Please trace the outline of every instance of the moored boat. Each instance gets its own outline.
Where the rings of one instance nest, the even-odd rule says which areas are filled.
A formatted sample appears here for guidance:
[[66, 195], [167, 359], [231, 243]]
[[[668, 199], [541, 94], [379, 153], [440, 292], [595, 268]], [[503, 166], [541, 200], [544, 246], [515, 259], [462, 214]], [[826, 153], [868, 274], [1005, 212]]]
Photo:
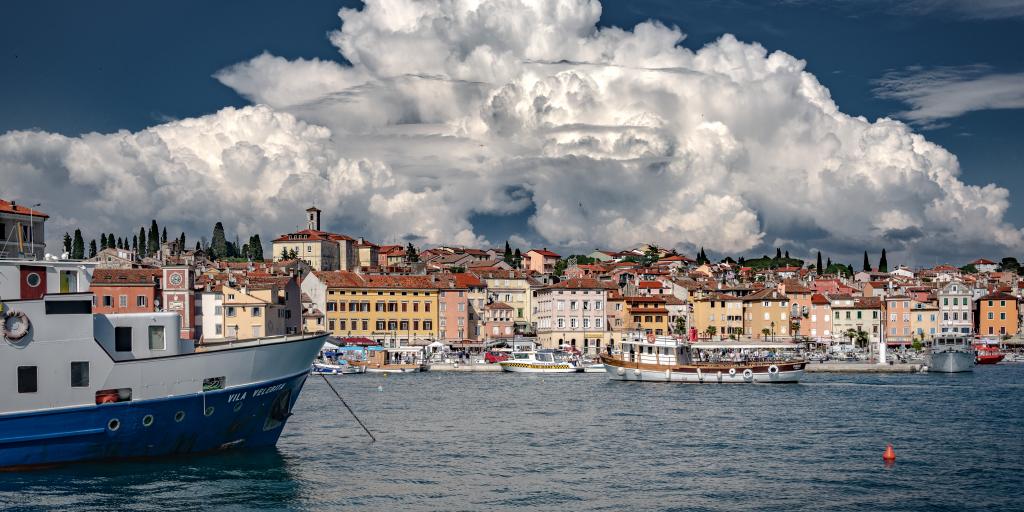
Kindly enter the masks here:
[[622, 341], [620, 353], [601, 355], [608, 377], [613, 380], [692, 383], [797, 383], [806, 368], [806, 360], [799, 356], [797, 345], [785, 343], [731, 342], [698, 342], [694, 343], [668, 336], [645, 336], [637, 334]]
[[[0, 261], [0, 321], [0, 375], [9, 376], [0, 383], [0, 467], [23, 467], [92, 460], [159, 456], [235, 448], [265, 447], [275, 445], [309, 374], [313, 360], [324, 345], [325, 334], [282, 336], [201, 344], [180, 337], [182, 316], [175, 312], [154, 312], [130, 314], [92, 314], [93, 294], [88, 291], [94, 263], [75, 261], [8, 261]], [[168, 281], [183, 283], [180, 273]]]
[[938, 335], [932, 341], [926, 359], [926, 363], [929, 372], [944, 373], [956, 373], [973, 371], [975, 360], [974, 350], [968, 338], [963, 335], [946, 333]]
[[356, 366], [362, 366], [367, 373], [414, 373], [428, 371], [430, 367], [425, 361], [424, 350], [420, 347], [393, 347], [389, 348], [378, 346], [366, 347], [366, 360], [349, 362]]
[[975, 356], [975, 364], [996, 364], [1002, 361], [1006, 357], [997, 347], [985, 344], [976, 344], [974, 347], [976, 355]]
[[579, 373], [584, 371], [583, 366], [578, 359], [561, 350], [549, 349], [543, 349], [536, 351], [517, 351], [512, 353], [512, 358], [498, 363], [504, 372], [525, 373]]

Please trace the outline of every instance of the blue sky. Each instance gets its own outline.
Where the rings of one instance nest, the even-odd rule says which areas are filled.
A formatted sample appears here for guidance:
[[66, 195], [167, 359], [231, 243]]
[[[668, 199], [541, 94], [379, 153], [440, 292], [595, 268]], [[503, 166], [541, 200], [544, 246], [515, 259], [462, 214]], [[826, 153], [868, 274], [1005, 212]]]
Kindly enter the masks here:
[[[340, 26], [336, 11], [345, 6], [359, 8], [360, 2], [183, 1], [171, 3], [110, 1], [106, 2], [22, 2], [5, 4], [0, 19], [0, 63], [0, 131], [34, 129], [74, 136], [89, 132], [135, 131], [167, 121], [205, 115], [227, 106], [244, 106], [251, 102], [213, 77], [217, 71], [265, 52], [288, 59], [313, 58], [345, 62], [327, 35]], [[924, 136], [958, 156], [964, 183], [982, 185], [992, 182], [1009, 189], [1011, 205], [1004, 219], [1019, 227], [1024, 223], [1024, 173], [1020, 173], [1024, 159], [1024, 110], [1018, 105], [1024, 85], [1024, 7], [1012, 1], [978, 2], [937, 1], [933, 2], [826, 1], [754, 2], [731, 0], [686, 2], [657, 1], [605, 2], [599, 24], [630, 28], [648, 18], [679, 27], [687, 36], [682, 45], [695, 50], [729, 32], [744, 42], [759, 42], [770, 51], [781, 50], [807, 62], [807, 68], [830, 92], [842, 112], [871, 120], [913, 110], [907, 99], [923, 93], [907, 89], [942, 70], [937, 80], [947, 82], [1002, 77], [1005, 100], [993, 106], [967, 100], [966, 112], [946, 117], [918, 119], [902, 114]], [[482, 235], [499, 242], [513, 232], [537, 242], [536, 231], [525, 225], [535, 206], [510, 214], [476, 213], [471, 217]]]

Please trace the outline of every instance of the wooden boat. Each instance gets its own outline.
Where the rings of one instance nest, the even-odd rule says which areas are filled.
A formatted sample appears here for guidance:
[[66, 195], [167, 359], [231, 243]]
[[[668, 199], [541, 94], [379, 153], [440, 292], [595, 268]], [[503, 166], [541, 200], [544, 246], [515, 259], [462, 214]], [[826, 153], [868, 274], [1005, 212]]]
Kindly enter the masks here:
[[787, 343], [736, 342], [689, 342], [669, 336], [651, 336], [635, 335], [621, 342], [621, 353], [602, 355], [601, 359], [611, 380], [692, 383], [797, 383], [806, 368], [806, 360], [797, 354], [798, 345]]

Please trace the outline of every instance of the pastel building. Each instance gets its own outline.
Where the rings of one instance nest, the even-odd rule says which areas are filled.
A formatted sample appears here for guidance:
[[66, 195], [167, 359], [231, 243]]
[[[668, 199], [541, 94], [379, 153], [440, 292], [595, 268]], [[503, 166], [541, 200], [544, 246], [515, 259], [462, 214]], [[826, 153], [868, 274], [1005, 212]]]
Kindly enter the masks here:
[[937, 295], [941, 317], [940, 322], [940, 333], [955, 333], [970, 334], [974, 329], [973, 310], [971, 303], [972, 293], [971, 288], [967, 286], [959, 279], [952, 279], [940, 288]]
[[560, 258], [558, 254], [548, 250], [546, 249], [532, 249], [525, 254], [526, 258], [525, 264], [527, 269], [542, 274], [551, 274], [554, 270], [554, 266]]
[[996, 335], [1001, 336], [1007, 335], [1012, 336], [1017, 334], [1019, 327], [1019, 316], [1018, 301], [1016, 297], [1008, 293], [1002, 292], [995, 292], [981, 297], [977, 302], [978, 334], [984, 336]]
[[546, 348], [556, 348], [563, 345], [574, 347], [586, 353], [598, 354], [611, 338], [606, 319], [608, 288], [598, 280], [589, 278], [567, 279], [556, 284], [536, 290], [533, 305], [534, 310], [533, 314], [537, 329], [538, 342]]

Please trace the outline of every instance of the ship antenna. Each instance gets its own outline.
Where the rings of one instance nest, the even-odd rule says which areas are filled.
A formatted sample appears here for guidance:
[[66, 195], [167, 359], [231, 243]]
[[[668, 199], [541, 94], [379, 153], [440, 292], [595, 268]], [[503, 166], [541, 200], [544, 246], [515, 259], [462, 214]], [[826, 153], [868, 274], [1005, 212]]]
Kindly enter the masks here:
[[364, 430], [368, 434], [372, 441], [370, 442], [375, 442], [376, 438], [363, 423], [354, 412], [331, 383], [326, 377], [325, 375], [321, 374], [321, 376], [326, 383], [357, 422]]

